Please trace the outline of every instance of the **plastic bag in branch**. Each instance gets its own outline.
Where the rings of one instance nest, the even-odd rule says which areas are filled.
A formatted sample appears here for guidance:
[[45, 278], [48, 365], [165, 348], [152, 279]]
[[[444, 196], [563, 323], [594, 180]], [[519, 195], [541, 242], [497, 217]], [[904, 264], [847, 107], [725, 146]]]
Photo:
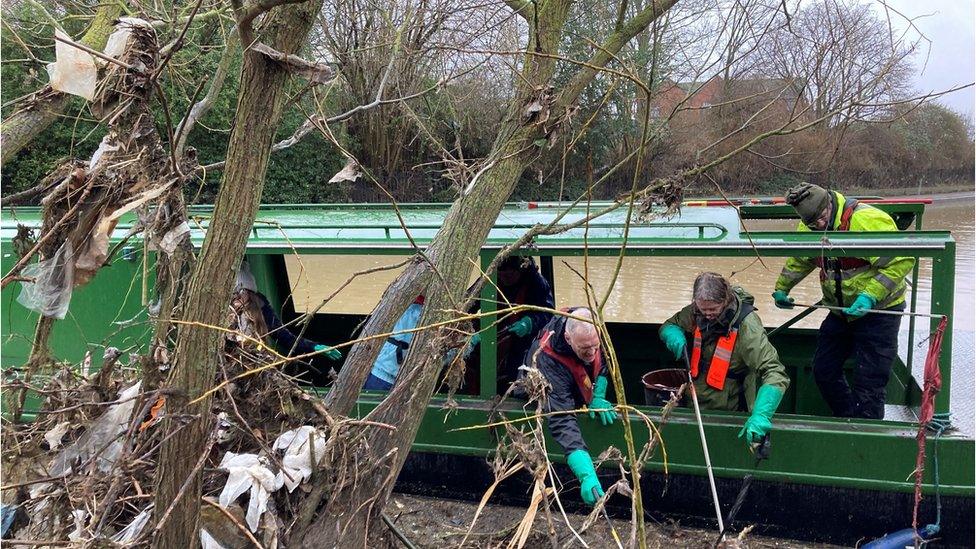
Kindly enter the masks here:
[[27, 266], [20, 275], [35, 282], [22, 282], [22, 290], [17, 300], [23, 306], [44, 316], [63, 319], [67, 312], [71, 297], [74, 284], [74, 252], [70, 242], [66, 241], [52, 257]]

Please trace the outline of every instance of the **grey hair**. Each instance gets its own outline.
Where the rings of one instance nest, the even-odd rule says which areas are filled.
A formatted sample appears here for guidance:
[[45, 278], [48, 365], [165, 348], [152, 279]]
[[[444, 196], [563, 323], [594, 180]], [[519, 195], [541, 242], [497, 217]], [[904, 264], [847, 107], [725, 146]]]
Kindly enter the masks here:
[[727, 303], [731, 298], [731, 291], [729, 283], [722, 275], [712, 272], [703, 272], [697, 276], [694, 282], [693, 289], [693, 299], [698, 300], [722, 303]]
[[[565, 330], [572, 337], [584, 333], [596, 333], [597, 331], [595, 324], [574, 318], [567, 318]], [[593, 319], [592, 311], [587, 308], [577, 308], [570, 313], [574, 316], [589, 319]]]

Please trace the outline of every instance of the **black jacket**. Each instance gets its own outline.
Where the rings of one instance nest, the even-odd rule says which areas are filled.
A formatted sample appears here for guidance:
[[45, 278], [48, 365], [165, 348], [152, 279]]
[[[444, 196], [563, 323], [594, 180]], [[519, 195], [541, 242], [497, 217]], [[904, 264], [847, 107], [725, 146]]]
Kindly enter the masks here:
[[[261, 293], [256, 293], [262, 299], [262, 315], [269, 331], [266, 337], [271, 338], [275, 343], [278, 351], [289, 356], [303, 355], [314, 352], [314, 347], [319, 344], [309, 339], [303, 338], [299, 338], [287, 328], [283, 327], [283, 323], [276, 313], [271, 307], [267, 298]], [[294, 351], [291, 350], [294, 345], [295, 347]], [[295, 344], [297, 339], [297, 347]]]
[[[550, 384], [551, 388], [544, 411], [549, 412], [569, 411], [583, 407], [586, 403], [572, 375], [566, 367], [539, 349], [542, 337], [550, 331], [554, 332], [550, 340], [550, 346], [556, 353], [572, 357], [576, 355], [565, 338], [566, 317], [556, 315], [540, 332], [526, 355], [527, 365], [535, 365]], [[562, 448], [567, 455], [578, 449], [587, 449], [575, 414], [558, 414], [545, 418], [551, 435]], [[602, 355], [602, 365], [599, 375], [607, 376], [606, 356]]]

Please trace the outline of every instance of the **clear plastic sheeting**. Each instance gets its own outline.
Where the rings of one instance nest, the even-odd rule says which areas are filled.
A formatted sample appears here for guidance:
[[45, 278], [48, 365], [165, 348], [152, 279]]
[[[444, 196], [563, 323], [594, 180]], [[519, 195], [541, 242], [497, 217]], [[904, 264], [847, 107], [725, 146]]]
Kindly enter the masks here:
[[120, 392], [118, 402], [110, 407], [103, 415], [94, 420], [85, 433], [53, 459], [49, 471], [51, 476], [60, 476], [71, 473], [79, 463], [86, 463], [93, 457], [98, 471], [109, 472], [114, 465], [123, 447], [123, 442], [120, 436], [128, 427], [142, 382], [138, 382]]
[[20, 275], [34, 282], [22, 281], [22, 290], [17, 300], [23, 306], [44, 316], [60, 319], [64, 318], [68, 309], [74, 284], [74, 252], [70, 241], [66, 241], [52, 257], [27, 266]]
[[152, 506], [151, 505], [136, 516], [125, 528], [112, 537], [112, 541], [119, 544], [126, 545], [135, 541], [139, 536], [151, 517]]
[[[97, 67], [93, 56], [60, 40], [55, 40], [56, 61], [47, 65], [47, 70], [52, 88], [61, 92], [79, 96], [91, 101], [94, 97], [97, 80]], [[59, 30], [55, 30], [55, 37], [65, 40], [71, 40], [69, 36]]]

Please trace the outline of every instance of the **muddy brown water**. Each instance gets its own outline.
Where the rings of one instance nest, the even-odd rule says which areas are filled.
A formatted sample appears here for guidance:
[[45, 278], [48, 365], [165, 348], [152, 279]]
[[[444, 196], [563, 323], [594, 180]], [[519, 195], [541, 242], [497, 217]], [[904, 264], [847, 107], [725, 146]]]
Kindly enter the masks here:
[[[610, 321], [660, 323], [690, 301], [692, 282], [697, 274], [705, 270], [721, 273], [753, 294], [760, 314], [766, 326], [778, 326], [797, 313], [774, 308], [770, 294], [783, 263], [781, 258], [765, 258], [763, 264], [751, 258], [704, 257], [674, 257], [670, 258], [626, 258], [605, 309], [606, 319]], [[974, 274], [974, 195], [970, 192], [938, 196], [926, 209], [922, 225], [928, 230], [950, 230], [957, 243], [953, 330], [952, 410], [956, 426], [966, 433], [973, 435], [974, 318], [976, 314]], [[395, 263], [402, 258], [389, 256], [290, 256], [286, 259], [297, 311], [314, 308], [355, 272]], [[573, 271], [586, 272], [598, 295], [605, 294], [616, 258], [589, 258], [584, 265], [584, 258], [557, 258], [555, 265], [556, 307], [584, 304], [586, 300], [581, 280]], [[396, 270], [369, 274], [355, 280], [327, 304], [322, 312], [367, 313], [374, 307], [383, 291], [400, 271]], [[817, 276], [814, 272], [790, 293], [797, 302], [814, 303], [822, 296]], [[919, 311], [928, 311], [931, 293], [931, 261], [923, 261], [917, 289]], [[757, 230], [791, 230], [796, 224], [790, 221], [751, 221], [746, 228]], [[798, 327], [817, 328], [827, 313], [820, 311], [799, 322]], [[908, 356], [908, 322], [904, 320], [901, 355]], [[915, 346], [916, 365], [925, 351], [924, 345]]]

